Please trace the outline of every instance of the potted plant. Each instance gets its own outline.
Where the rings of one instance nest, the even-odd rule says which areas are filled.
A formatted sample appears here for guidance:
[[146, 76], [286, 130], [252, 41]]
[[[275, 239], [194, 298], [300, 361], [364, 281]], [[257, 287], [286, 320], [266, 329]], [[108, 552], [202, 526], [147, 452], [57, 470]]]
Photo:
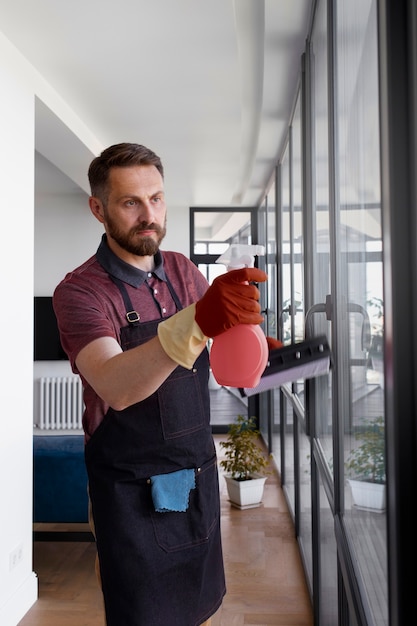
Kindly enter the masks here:
[[262, 500], [267, 471], [269, 462], [259, 444], [260, 431], [256, 427], [256, 418], [238, 415], [236, 422], [230, 425], [226, 441], [219, 443], [225, 452], [225, 458], [220, 461], [220, 465], [226, 472], [224, 476], [226, 481], [230, 501], [233, 506], [242, 509], [260, 506]]
[[346, 461], [345, 467], [349, 476], [348, 480], [352, 493], [353, 502], [358, 508], [381, 511], [385, 510], [385, 483], [386, 479], [385, 456], [385, 430], [383, 417], [379, 416], [367, 422], [362, 430], [356, 433], [355, 438], [362, 443], [351, 451]]

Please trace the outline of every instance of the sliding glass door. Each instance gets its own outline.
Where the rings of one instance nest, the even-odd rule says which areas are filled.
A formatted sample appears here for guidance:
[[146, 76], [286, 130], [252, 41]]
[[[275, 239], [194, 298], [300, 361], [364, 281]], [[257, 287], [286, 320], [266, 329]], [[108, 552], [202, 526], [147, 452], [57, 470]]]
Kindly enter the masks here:
[[[284, 490], [293, 517], [303, 559], [314, 602], [315, 621], [321, 626], [340, 624], [388, 624], [387, 539], [385, 499], [385, 442], [383, 326], [384, 322], [379, 125], [378, 78], [377, 7], [373, 0], [347, 2], [318, 0], [311, 32], [302, 61], [300, 89], [277, 171], [277, 250], [278, 318], [279, 336], [288, 344], [325, 333], [332, 350], [332, 367], [329, 374], [283, 386], [274, 392], [274, 424], [271, 447], [278, 461]], [[364, 493], [366, 481], [379, 492], [377, 503], [370, 494], [357, 501], [356, 486]]]

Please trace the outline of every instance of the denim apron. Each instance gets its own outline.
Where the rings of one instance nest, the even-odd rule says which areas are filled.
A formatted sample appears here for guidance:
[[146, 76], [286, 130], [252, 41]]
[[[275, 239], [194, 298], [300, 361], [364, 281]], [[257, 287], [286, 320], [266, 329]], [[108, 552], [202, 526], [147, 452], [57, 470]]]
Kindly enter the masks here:
[[[208, 378], [208, 352], [204, 349], [191, 371], [178, 366], [155, 393], [146, 399], [121, 411], [109, 409], [102, 422], [86, 445], [85, 454], [106, 615], [107, 626], [197, 626], [209, 618], [221, 604], [225, 591], [225, 585], [220, 530], [219, 487], [216, 454], [210, 426]], [[191, 491], [187, 512], [156, 512], [152, 501], [150, 476], [173, 472], [183, 468], [195, 470], [195, 487]], [[141, 323], [139, 314], [134, 311], [124, 284], [113, 277], [124, 299], [129, 325], [120, 329], [122, 350], [127, 350], [144, 343], [156, 335], [159, 320]], [[182, 307], [169, 280], [168, 287], [179, 311]]]

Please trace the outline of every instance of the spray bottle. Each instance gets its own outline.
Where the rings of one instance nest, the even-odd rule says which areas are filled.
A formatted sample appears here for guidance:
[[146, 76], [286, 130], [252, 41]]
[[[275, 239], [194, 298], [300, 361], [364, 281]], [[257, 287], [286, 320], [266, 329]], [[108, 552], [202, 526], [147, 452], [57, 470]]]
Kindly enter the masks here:
[[[257, 385], [268, 361], [268, 346], [265, 335], [259, 325], [242, 324], [233, 327], [213, 339], [210, 351], [210, 363], [213, 375], [218, 383], [222, 385], [239, 388], [251, 388]], [[224, 254], [215, 261], [226, 265], [228, 271], [246, 267], [254, 267], [254, 255], [266, 254], [264, 246], [257, 245], [231, 244]]]

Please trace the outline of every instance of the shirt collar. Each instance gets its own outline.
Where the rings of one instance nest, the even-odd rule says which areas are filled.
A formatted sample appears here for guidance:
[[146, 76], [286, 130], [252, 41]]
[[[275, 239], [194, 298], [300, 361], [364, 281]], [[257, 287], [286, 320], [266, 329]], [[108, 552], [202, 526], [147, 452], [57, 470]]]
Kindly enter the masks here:
[[166, 276], [163, 264], [163, 257], [161, 251], [158, 250], [154, 256], [155, 266], [153, 272], [147, 272], [133, 266], [119, 258], [108, 246], [106, 234], [103, 234], [101, 241], [96, 254], [97, 261], [105, 270], [109, 274], [136, 288], [141, 286], [149, 276], [154, 276], [161, 280], [166, 281]]

